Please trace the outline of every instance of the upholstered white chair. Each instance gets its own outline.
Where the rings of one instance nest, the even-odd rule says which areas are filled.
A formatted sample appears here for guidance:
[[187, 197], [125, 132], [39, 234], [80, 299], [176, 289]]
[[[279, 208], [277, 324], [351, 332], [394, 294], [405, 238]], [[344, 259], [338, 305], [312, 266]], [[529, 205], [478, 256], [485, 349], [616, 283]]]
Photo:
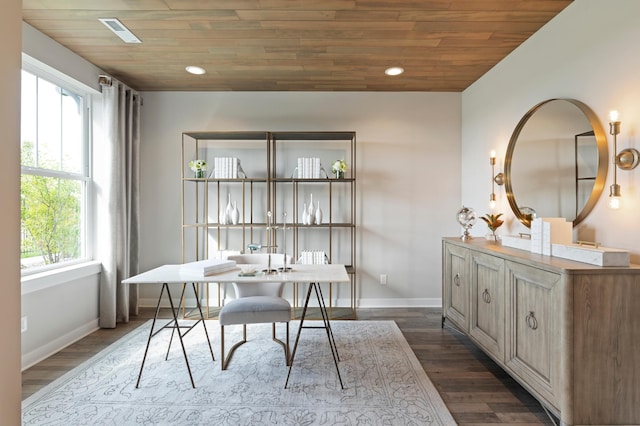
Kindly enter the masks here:
[[[247, 342], [247, 324], [266, 323], [272, 323], [272, 339], [284, 347], [285, 363], [288, 367], [290, 360], [289, 337], [289, 322], [291, 318], [291, 305], [282, 295], [284, 283], [274, 282], [264, 282], [262, 283], [233, 283], [237, 297], [223, 306], [219, 313], [219, 321], [221, 329], [221, 369], [225, 370], [235, 350], [241, 345]], [[225, 357], [225, 326], [243, 325], [243, 339], [232, 346], [228, 353]], [[235, 260], [239, 264], [259, 264], [265, 268], [268, 262], [268, 254], [242, 254], [227, 257], [231, 260]], [[276, 323], [286, 323], [286, 338], [284, 342], [276, 337]], [[284, 258], [282, 254], [271, 254], [271, 266], [276, 268], [283, 265]], [[290, 263], [289, 256], [286, 263]]]

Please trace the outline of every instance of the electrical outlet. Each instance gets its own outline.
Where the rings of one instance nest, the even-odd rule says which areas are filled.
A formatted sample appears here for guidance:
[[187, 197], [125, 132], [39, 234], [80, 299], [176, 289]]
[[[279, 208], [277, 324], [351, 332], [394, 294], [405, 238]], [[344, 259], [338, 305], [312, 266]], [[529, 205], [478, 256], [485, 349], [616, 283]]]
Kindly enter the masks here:
[[383, 285], [387, 285], [387, 275], [385, 274], [381, 274], [380, 277], [380, 284]]
[[26, 332], [28, 328], [27, 317], [28, 316], [25, 316], [21, 317], [21, 333], [22, 333]]

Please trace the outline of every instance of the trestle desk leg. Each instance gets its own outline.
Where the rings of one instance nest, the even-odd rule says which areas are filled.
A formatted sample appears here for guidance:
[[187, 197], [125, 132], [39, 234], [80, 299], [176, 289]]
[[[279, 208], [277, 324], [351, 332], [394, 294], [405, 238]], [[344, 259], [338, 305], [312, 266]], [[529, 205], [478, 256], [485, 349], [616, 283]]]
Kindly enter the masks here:
[[[285, 384], [285, 389], [287, 388], [297, 349], [301, 332], [303, 328], [325, 328], [337, 373], [342, 389], [344, 389], [344, 387], [338, 365], [339, 358], [336, 345], [330, 325], [325, 303], [322, 297], [322, 292], [318, 289], [319, 284], [315, 283], [310, 283], [308, 289], [303, 309], [299, 327], [291, 357], [291, 361]], [[320, 309], [323, 319], [323, 327], [305, 327], [304, 322], [306, 315], [308, 306], [312, 291], [315, 291], [319, 303]]]
[[168, 283], [164, 283], [162, 287], [161, 292], [158, 299], [157, 305], [148, 338], [147, 343], [144, 354], [139, 373], [136, 385], [138, 389], [141, 378], [142, 373], [146, 359], [151, 339], [152, 338], [155, 325], [158, 315], [160, 307], [162, 296], [166, 287], [168, 291]]

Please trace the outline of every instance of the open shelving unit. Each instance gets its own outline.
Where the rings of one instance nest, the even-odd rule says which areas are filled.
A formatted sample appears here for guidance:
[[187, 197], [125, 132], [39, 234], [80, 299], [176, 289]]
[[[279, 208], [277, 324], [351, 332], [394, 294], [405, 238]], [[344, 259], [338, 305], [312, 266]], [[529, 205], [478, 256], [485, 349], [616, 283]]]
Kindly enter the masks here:
[[[182, 132], [182, 192], [181, 201], [182, 223], [182, 263], [246, 252], [250, 243], [276, 247], [270, 250], [279, 253], [286, 252], [296, 262], [307, 252], [323, 252], [327, 262], [345, 265], [351, 278], [348, 295], [344, 295], [346, 285], [327, 284], [328, 308], [332, 318], [356, 318], [356, 132], [274, 132], [266, 131], [232, 132], [209, 131], [205, 132]], [[221, 162], [215, 158], [232, 158], [238, 160], [242, 172], [221, 178], [212, 168]], [[298, 177], [297, 168], [301, 158], [318, 158], [323, 170], [310, 177]], [[312, 200], [315, 206], [320, 206], [322, 221], [310, 224], [303, 220], [303, 208]], [[196, 159], [205, 160], [209, 166], [204, 177], [197, 179], [189, 168], [189, 162]], [[331, 164], [337, 160], [345, 160], [348, 166], [345, 177], [338, 179], [331, 172]], [[207, 315], [217, 315], [216, 303], [210, 303], [209, 287], [205, 286]], [[299, 293], [297, 283], [292, 292], [293, 305], [297, 316], [299, 312]], [[237, 212], [233, 222], [225, 213], [229, 207]], [[218, 286], [217, 307], [223, 303], [222, 288]], [[271, 212], [271, 226], [268, 226], [267, 212]]]

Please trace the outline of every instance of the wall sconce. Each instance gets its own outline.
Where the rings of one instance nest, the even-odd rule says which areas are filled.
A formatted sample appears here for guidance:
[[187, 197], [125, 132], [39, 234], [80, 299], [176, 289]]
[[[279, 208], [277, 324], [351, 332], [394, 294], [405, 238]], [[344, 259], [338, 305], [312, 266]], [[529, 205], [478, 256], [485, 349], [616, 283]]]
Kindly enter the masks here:
[[492, 172], [491, 176], [492, 180], [492, 191], [490, 195], [489, 206], [491, 209], [495, 209], [496, 203], [495, 184], [502, 186], [504, 183], [504, 174], [501, 172], [495, 175], [496, 152], [491, 150], [490, 157], [490, 164], [492, 167]]
[[611, 111], [609, 115], [610, 120], [609, 125], [610, 129], [610, 133], [613, 137], [613, 154], [613, 162], [614, 166], [613, 183], [610, 187], [610, 192], [608, 206], [613, 209], [620, 209], [621, 197], [621, 193], [619, 184], [617, 184], [617, 168], [624, 170], [632, 170], [637, 166], [640, 161], [640, 153], [635, 148], [628, 148], [621, 150], [618, 154], [617, 147], [617, 136], [620, 132], [621, 123], [619, 120], [619, 115], [617, 111]]

